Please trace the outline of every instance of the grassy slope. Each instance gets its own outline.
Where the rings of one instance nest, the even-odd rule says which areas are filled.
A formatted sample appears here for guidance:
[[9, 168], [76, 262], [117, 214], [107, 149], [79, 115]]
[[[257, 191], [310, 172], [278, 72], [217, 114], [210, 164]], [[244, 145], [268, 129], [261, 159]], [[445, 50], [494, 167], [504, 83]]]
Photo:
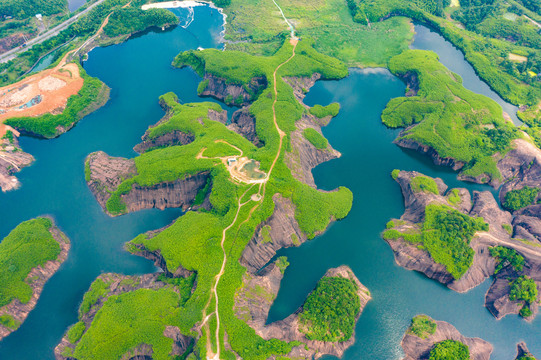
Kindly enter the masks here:
[[[349, 66], [385, 66], [390, 58], [406, 49], [412, 37], [408, 20], [403, 18], [394, 18], [384, 22], [376, 24], [370, 28], [353, 22], [351, 16], [344, 0], [291, 0], [278, 2], [286, 15], [295, 25], [298, 35], [302, 37], [309, 36], [315, 40], [315, 48], [321, 53], [335, 57], [343, 61]], [[228, 32], [226, 38], [233, 41], [245, 40], [250, 39], [251, 43], [237, 43], [228, 45], [228, 49], [243, 50], [253, 54], [260, 54], [269, 55], [275, 52], [280, 46], [285, 36], [289, 31], [273, 1], [246, 0], [233, 0], [230, 6], [224, 9], [228, 17]]]
[[465, 89], [459, 76], [451, 72], [440, 63], [436, 54], [431, 52], [418, 50], [409, 50], [391, 59], [390, 69], [396, 76], [414, 72], [419, 80], [420, 86], [417, 96], [396, 98], [391, 100], [382, 114], [382, 120], [388, 127], [404, 127], [419, 123], [401, 134], [400, 139], [409, 139], [434, 148], [441, 158], [452, 158], [466, 164], [462, 174], [477, 177], [486, 174], [485, 181], [501, 178], [494, 156], [497, 153], [503, 154], [510, 149], [510, 140], [518, 136], [515, 131], [513, 125], [504, 120], [501, 107], [491, 99]]
[[25, 281], [28, 275], [33, 268], [37, 267], [57, 258], [61, 250], [59, 245], [48, 230], [53, 226], [51, 220], [44, 218], [38, 218], [26, 221], [17, 226], [0, 244], [0, 307], [9, 304], [12, 300], [17, 299], [23, 303], [27, 303], [31, 299], [32, 293], [32, 289]]

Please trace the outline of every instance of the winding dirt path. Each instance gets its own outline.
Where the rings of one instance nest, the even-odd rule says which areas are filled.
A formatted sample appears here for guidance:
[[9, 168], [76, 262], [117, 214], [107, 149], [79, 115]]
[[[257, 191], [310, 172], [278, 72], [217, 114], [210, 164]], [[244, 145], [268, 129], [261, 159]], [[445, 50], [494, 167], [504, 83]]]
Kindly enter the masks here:
[[[219, 299], [217, 289], [221, 278], [225, 271], [227, 260], [227, 254], [224, 247], [227, 231], [231, 229], [237, 221], [241, 210], [245, 205], [255, 200], [253, 196], [242, 204], [241, 202], [244, 197], [256, 184], [252, 184], [239, 198], [237, 202], [237, 210], [233, 221], [223, 230], [221, 243], [221, 247], [223, 254], [223, 261], [220, 271], [215, 277], [215, 282], [211, 292], [211, 296], [203, 312], [203, 321], [201, 326], [204, 326], [208, 333], [206, 348], [208, 360], [220, 360], [220, 327], [219, 304]], [[277, 121], [276, 112], [276, 105], [278, 96], [277, 85], [277, 73], [281, 67], [285, 65], [295, 57], [295, 51], [298, 41], [296, 38], [292, 38], [290, 41], [293, 46], [292, 55], [285, 61], [277, 66], [273, 73], [274, 89], [274, 99], [272, 107], [273, 113], [273, 119], [274, 125], [279, 135], [279, 145], [277, 153], [270, 168], [266, 179], [263, 185], [263, 189], [259, 188], [257, 199], [259, 204], [262, 203], [265, 194], [267, 181], [270, 177], [275, 166], [281, 154], [283, 139], [286, 134], [280, 128]], [[212, 350], [212, 345], [210, 339], [210, 328], [208, 321], [212, 315], [216, 315], [216, 329], [215, 333], [216, 349], [216, 354]], [[207, 311], [212, 301], [212, 294], [214, 295], [215, 305], [215, 309], [213, 313], [207, 315]], [[250, 210], [250, 217], [257, 205]]]

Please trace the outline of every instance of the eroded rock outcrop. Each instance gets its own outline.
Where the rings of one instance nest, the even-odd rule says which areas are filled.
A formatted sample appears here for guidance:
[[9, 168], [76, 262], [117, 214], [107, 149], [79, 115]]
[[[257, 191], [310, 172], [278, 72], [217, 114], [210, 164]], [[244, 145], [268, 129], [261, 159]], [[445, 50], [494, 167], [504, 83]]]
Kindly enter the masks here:
[[[53, 224], [49, 230], [51, 234], [60, 246], [60, 252], [56, 260], [46, 262], [43, 266], [39, 266], [32, 269], [25, 280], [32, 290], [32, 295], [29, 301], [23, 304], [16, 298], [8, 304], [0, 308], [0, 316], [5, 315], [11, 316], [16, 323], [20, 325], [24, 322], [28, 315], [35, 307], [45, 284], [56, 272], [67, 258], [70, 247], [70, 240]], [[7, 336], [11, 333], [16, 330], [0, 324], [0, 340]]]
[[[169, 182], [165, 182], [150, 186], [141, 186], [136, 183], [132, 184], [131, 189], [126, 193], [120, 196], [121, 200], [126, 204], [126, 212], [131, 212], [151, 208], [163, 209], [172, 207], [189, 208], [193, 202], [199, 190], [206, 186], [210, 173], [206, 171]], [[136, 175], [137, 171], [134, 160], [109, 156], [101, 151], [89, 155], [86, 161], [86, 168], [87, 184], [101, 206], [107, 213], [107, 201], [122, 182]]]
[[[454, 278], [444, 265], [436, 263], [426, 248], [417, 243], [407, 241], [402, 237], [383, 236], [394, 252], [396, 262], [406, 269], [418, 271], [458, 292], [465, 292], [475, 287], [494, 274], [497, 261], [490, 253], [490, 247], [501, 246], [512, 249], [525, 258], [526, 266], [520, 271], [515, 271], [508, 264], [504, 264], [504, 269], [494, 276], [494, 281], [486, 296], [485, 303], [487, 307], [498, 319], [508, 314], [517, 314], [524, 304], [524, 301], [510, 301], [509, 296], [509, 282], [523, 275], [530, 277], [537, 283], [538, 288], [541, 288], [541, 248], [528, 243], [521, 239], [513, 236], [519, 228], [524, 227], [523, 216], [515, 217], [510, 213], [501, 209], [491, 193], [474, 191], [472, 198], [466, 189], [458, 189], [448, 190], [446, 185], [439, 179], [433, 179], [437, 185], [438, 193], [417, 190], [412, 187], [412, 179], [425, 175], [415, 172], [399, 171], [396, 180], [401, 186], [406, 208], [402, 218], [393, 222], [392, 228], [403, 234], [412, 234], [419, 233], [421, 224], [425, 219], [425, 209], [430, 204], [442, 204], [453, 208], [464, 214], [474, 217], [482, 217], [488, 225], [488, 231], [477, 231], [469, 245], [474, 250], [473, 262], [469, 269], [458, 279]], [[541, 219], [529, 217], [533, 227], [541, 226]], [[534, 317], [538, 306], [532, 303], [531, 308]]]
[[265, 76], [254, 77], [248, 84], [243, 85], [228, 83], [226, 79], [220, 78], [214, 75], [207, 73], [204, 77], [203, 81], [208, 85], [200, 92], [199, 96], [209, 96], [225, 102], [239, 106], [246, 106], [255, 101], [261, 92], [268, 86], [268, 82]]
[[[328, 342], [308, 340], [305, 334], [299, 331], [299, 315], [303, 310], [302, 306], [286, 319], [266, 325], [268, 312], [278, 292], [283, 274], [276, 262], [263, 269], [260, 275], [245, 274], [242, 287], [238, 292], [236, 298], [235, 311], [238, 317], [242, 319], [255, 329], [256, 333], [266, 339], [276, 338], [285, 341], [299, 341], [306, 345], [294, 347], [287, 356], [291, 358], [318, 358], [324, 355], [342, 356], [346, 349], [353, 345], [355, 338], [354, 333], [348, 341], [338, 342]], [[353, 280], [357, 286], [357, 294], [360, 300], [360, 311], [354, 322], [358, 320], [364, 308], [371, 297], [370, 292], [355, 276], [350, 268], [346, 266], [342, 266], [327, 271], [324, 277], [341, 277]]]
[[[118, 295], [142, 289], [157, 290], [169, 285], [157, 279], [160, 274], [148, 274], [140, 276], [130, 276], [108, 273], [99, 276], [97, 280], [100, 280], [107, 284], [107, 291], [100, 294], [90, 306], [86, 313], [80, 313], [79, 320], [85, 324], [85, 331], [89, 329], [97, 313], [111, 296]], [[183, 335], [177, 327], [173, 326], [166, 326], [163, 335], [174, 340], [170, 355], [175, 356], [181, 356], [189, 349], [194, 340], [191, 337]], [[71, 355], [78, 343], [79, 339], [72, 344], [69, 340], [67, 332], [59, 344], [54, 351], [56, 360], [77, 360]], [[143, 343], [137, 346], [124, 355], [122, 359], [152, 359], [153, 350], [152, 346]]]
[[[306, 236], [300, 229], [295, 217], [295, 206], [289, 198], [285, 198], [277, 193], [273, 198], [275, 206], [274, 211], [270, 218], [259, 227], [252, 239], [245, 248], [240, 261], [251, 273], [255, 273], [266, 265], [274, 256], [279, 249], [295, 246], [299, 246], [307, 240]], [[268, 237], [263, 235], [268, 231]]]
[[445, 340], [451, 340], [460, 342], [468, 346], [470, 354], [470, 359], [475, 360], [489, 360], [493, 349], [491, 344], [479, 338], [468, 338], [464, 336], [453, 326], [447, 322], [431, 320], [436, 323], [436, 331], [432, 334], [423, 339], [408, 331], [402, 339], [401, 345], [405, 353], [404, 360], [424, 360], [429, 358], [430, 352], [434, 347], [438, 343]]
[[11, 129], [7, 131], [12, 135], [8, 135], [0, 139], [0, 187], [4, 192], [16, 189], [20, 186], [20, 181], [13, 175], [19, 171], [23, 168], [30, 165], [34, 161], [34, 157], [30, 154], [23, 152], [17, 141], [18, 131]]
[[256, 129], [256, 121], [255, 116], [251, 114], [248, 106], [234, 112], [232, 116], [231, 123], [227, 128], [238, 133], [243, 136], [259, 148], [264, 145], [257, 136]]
[[106, 203], [111, 195], [118, 187], [123, 180], [130, 178], [137, 174], [137, 170], [133, 159], [127, 159], [119, 157], [111, 157], [102, 151], [98, 151], [89, 155], [85, 162], [85, 175], [87, 183], [91, 191], [102, 208], [106, 210]]

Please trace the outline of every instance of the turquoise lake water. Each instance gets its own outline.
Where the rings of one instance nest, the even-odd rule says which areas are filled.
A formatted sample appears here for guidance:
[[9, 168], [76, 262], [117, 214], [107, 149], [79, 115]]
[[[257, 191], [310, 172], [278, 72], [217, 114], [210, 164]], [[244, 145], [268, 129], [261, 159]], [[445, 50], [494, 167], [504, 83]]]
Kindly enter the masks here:
[[[77, 321], [77, 309], [84, 293], [99, 274], [106, 272], [129, 274], [149, 273], [156, 270], [149, 261], [129, 254], [123, 250], [123, 244], [142, 232], [165, 226], [182, 214], [178, 209], [143, 211], [115, 218], [105, 215], [86, 186], [84, 179], [84, 158], [93, 151], [102, 150], [113, 156], [134, 157], [133, 148], [148, 127], [164, 116], [157, 99], [162, 94], [173, 90], [183, 102], [201, 101], [196, 94], [199, 77], [188, 69], [174, 69], [169, 64], [179, 51], [201, 47], [219, 47], [222, 18], [217, 11], [206, 7], [196, 7], [193, 22], [186, 29], [179, 27], [162, 32], [149, 31], [122, 44], [93, 50], [84, 66], [89, 75], [98, 77], [111, 87], [111, 99], [105, 106], [82, 120], [74, 129], [55, 140], [21, 139], [22, 148], [36, 157], [36, 163], [18, 174], [23, 186], [19, 190], [0, 194], [0, 239], [21, 222], [39, 215], [50, 214], [71, 240], [72, 246], [68, 259], [46, 285], [36, 307], [19, 330], [0, 342], [0, 360], [53, 359], [53, 351], [67, 327]], [[282, 250], [279, 255], [287, 255], [291, 264], [285, 274], [281, 290], [269, 316], [271, 320], [283, 319], [298, 307], [328, 268], [348, 264], [374, 296], [360, 318], [356, 331], [356, 342], [343, 359], [397, 359], [401, 357], [400, 340], [412, 316], [423, 312], [437, 319], [452, 322], [464, 335], [482, 337], [495, 346], [493, 360], [514, 359], [516, 342], [524, 339], [534, 353], [541, 354], [541, 322], [538, 318], [531, 325], [513, 315], [497, 322], [483, 306], [484, 295], [490, 284], [489, 280], [467, 294], [458, 294], [423, 276], [396, 266], [390, 248], [379, 236], [388, 219], [401, 216], [404, 209], [399, 186], [389, 177], [392, 169], [416, 170], [431, 176], [440, 176], [451, 186], [464, 186], [472, 190], [491, 190], [485, 186], [462, 183], [451, 170], [433, 165], [429, 159], [412, 151], [405, 151], [391, 143], [398, 133], [381, 125], [380, 113], [391, 98], [403, 95], [405, 87], [397, 78], [382, 70], [352, 70], [349, 77], [340, 81], [318, 82], [305, 99], [309, 105], [341, 102], [341, 112], [323, 131], [333, 146], [343, 154], [341, 158], [318, 166], [313, 172], [319, 188], [330, 190], [343, 184], [354, 192], [354, 203], [350, 215], [344, 220], [333, 224], [325, 234], [297, 248]], [[462, 56], [446, 42], [417, 27], [417, 47], [423, 40], [437, 51], [447, 51], [446, 61], [465, 64]], [[189, 17], [188, 10], [175, 9], [179, 17]]]

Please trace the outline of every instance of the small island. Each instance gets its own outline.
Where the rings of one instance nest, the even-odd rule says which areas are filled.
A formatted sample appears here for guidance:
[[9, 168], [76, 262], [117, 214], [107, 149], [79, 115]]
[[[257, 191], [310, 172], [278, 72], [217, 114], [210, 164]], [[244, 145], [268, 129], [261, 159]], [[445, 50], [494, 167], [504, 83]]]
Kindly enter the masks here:
[[[474, 192], [472, 197], [466, 189], [448, 189], [441, 179], [434, 179], [419, 173], [395, 170], [391, 176], [400, 184], [406, 205], [405, 214], [399, 219], [394, 219], [389, 222], [383, 236], [394, 252], [396, 262], [407, 269], [419, 271], [458, 292], [465, 292], [477, 286], [490, 276], [494, 277], [493, 283], [486, 295], [485, 304], [489, 311], [498, 319], [508, 314], [518, 314], [531, 321], [538, 311], [539, 293], [541, 286], [541, 252], [537, 246], [514, 235], [520, 223], [512, 214], [499, 208], [491, 192]], [[541, 219], [533, 217], [530, 220], [541, 226]]]
[[70, 247], [70, 243], [66, 236], [56, 227], [51, 219], [42, 217], [20, 223], [0, 244], [0, 340], [17, 330], [24, 321], [30, 312], [36, 305], [45, 283], [50, 279], [66, 259]]
[[444, 360], [448, 359], [459, 360], [489, 360], [493, 349], [491, 344], [479, 338], [469, 338], [465, 337], [453, 326], [446, 322], [440, 321], [436, 321], [426, 315], [417, 315], [413, 319], [402, 340], [401, 345], [405, 353], [404, 360], [422, 360], [426, 359], [435, 360]]

